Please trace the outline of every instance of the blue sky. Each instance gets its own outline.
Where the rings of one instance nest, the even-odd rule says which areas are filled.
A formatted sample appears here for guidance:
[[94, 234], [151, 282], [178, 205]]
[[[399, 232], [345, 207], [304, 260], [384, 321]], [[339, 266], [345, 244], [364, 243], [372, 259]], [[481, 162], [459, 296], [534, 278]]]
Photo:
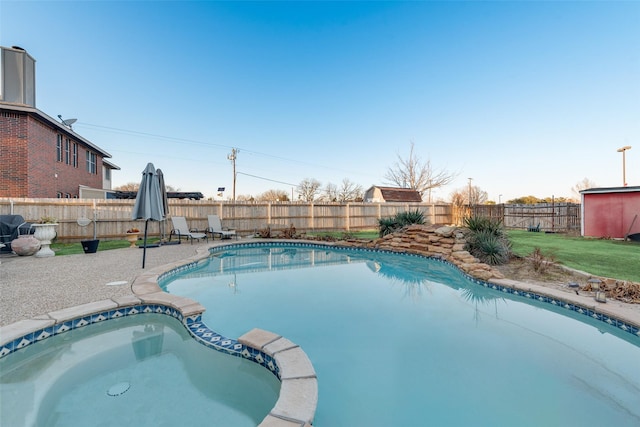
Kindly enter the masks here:
[[640, 185], [640, 2], [630, 1], [370, 2], [6, 1], [0, 0], [0, 45], [24, 47], [36, 60], [37, 108], [53, 117], [78, 118], [73, 130], [113, 154], [111, 161], [123, 169], [114, 173], [114, 185], [139, 181], [147, 161], [162, 169], [167, 183], [184, 191], [200, 191], [212, 197], [220, 186], [231, 196], [233, 169], [227, 157], [233, 147], [238, 148], [236, 193], [256, 195], [271, 188], [291, 192], [291, 187], [307, 177], [338, 185], [345, 178], [366, 188], [387, 183], [383, 177], [399, 156], [407, 157], [412, 140], [419, 158], [457, 176], [451, 185], [434, 191], [434, 198], [448, 199], [451, 192], [468, 186], [468, 178], [497, 202], [529, 194], [538, 197], [572, 197], [571, 188], [586, 177], [601, 187], [622, 186], [622, 155], [615, 150], [631, 144], [626, 154], [626, 179], [629, 185]]

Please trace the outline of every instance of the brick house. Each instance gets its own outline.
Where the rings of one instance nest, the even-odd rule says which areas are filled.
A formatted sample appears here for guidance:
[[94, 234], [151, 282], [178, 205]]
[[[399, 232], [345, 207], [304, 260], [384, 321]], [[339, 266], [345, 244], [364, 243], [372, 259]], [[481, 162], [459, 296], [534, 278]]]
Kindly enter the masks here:
[[416, 190], [405, 188], [388, 187], [372, 186], [365, 192], [364, 199], [365, 202], [397, 202], [418, 203], [422, 203], [422, 198], [419, 192]]
[[112, 157], [109, 153], [77, 134], [68, 123], [56, 120], [36, 108], [35, 103], [35, 61], [24, 49], [0, 47], [0, 197], [57, 198], [72, 198], [81, 197], [82, 189], [95, 189], [105, 197], [105, 190], [111, 189], [111, 171], [120, 168], [105, 159]]

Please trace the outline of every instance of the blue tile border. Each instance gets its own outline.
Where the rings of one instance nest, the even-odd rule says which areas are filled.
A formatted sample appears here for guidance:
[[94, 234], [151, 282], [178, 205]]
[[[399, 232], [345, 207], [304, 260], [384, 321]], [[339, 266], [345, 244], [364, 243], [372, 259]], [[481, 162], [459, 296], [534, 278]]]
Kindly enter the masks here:
[[[319, 243], [287, 242], [271, 242], [237, 242], [209, 248], [209, 255], [234, 249], [262, 247], [293, 247], [323, 249], [350, 252], [356, 251], [368, 253], [378, 253], [393, 254], [428, 259], [446, 264], [453, 267], [475, 284], [522, 298], [544, 303], [592, 318], [603, 322], [640, 338], [640, 327], [587, 307], [582, 306], [577, 303], [545, 295], [488, 282], [475, 278], [462, 270], [452, 263], [437, 256], [428, 257], [423, 255], [384, 249], [369, 248], [347, 247]], [[198, 262], [194, 262], [170, 271], [157, 278], [159, 283], [178, 273], [198, 266]]]
[[138, 305], [127, 306], [107, 311], [95, 313], [36, 330], [13, 340], [0, 347], [0, 359], [34, 343], [69, 331], [93, 324], [118, 318], [140, 314], [158, 314], [170, 316], [180, 321], [196, 341], [214, 350], [226, 353], [233, 356], [244, 358], [259, 364], [267, 369], [280, 379], [280, 371], [273, 357], [261, 351], [240, 343], [237, 340], [225, 337], [213, 331], [202, 322], [200, 314], [186, 317], [178, 310], [167, 305], [159, 304], [136, 304]]

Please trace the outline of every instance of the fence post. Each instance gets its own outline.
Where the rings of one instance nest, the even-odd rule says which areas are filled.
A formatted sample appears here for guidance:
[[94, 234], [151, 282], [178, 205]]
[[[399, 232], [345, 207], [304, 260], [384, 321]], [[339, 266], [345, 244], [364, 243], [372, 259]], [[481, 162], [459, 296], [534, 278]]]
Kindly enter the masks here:
[[310, 229], [313, 230], [315, 229], [314, 224], [315, 226], [314, 211], [314, 203], [312, 202], [310, 202], [309, 207], [309, 220], [308, 224]]
[[345, 207], [346, 213], [345, 218], [346, 224], [346, 228], [345, 226], [347, 233], [350, 229], [350, 204], [348, 203], [346, 203]]

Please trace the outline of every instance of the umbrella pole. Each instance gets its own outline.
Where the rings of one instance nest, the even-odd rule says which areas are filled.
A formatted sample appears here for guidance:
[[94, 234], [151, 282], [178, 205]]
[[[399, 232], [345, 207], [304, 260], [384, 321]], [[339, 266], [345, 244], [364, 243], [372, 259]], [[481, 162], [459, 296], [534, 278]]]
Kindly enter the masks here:
[[148, 224], [148, 220], [145, 220], [145, 228], [144, 233], [143, 254], [142, 267], [144, 270], [145, 266], [146, 253], [147, 243], [147, 234]]

